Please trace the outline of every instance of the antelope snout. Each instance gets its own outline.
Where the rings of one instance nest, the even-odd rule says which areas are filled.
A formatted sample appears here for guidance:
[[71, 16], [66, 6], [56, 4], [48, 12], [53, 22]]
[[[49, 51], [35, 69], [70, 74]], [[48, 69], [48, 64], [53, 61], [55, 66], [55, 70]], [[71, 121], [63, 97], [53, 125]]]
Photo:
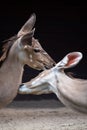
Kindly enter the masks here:
[[45, 65], [45, 69], [49, 69], [55, 66], [57, 64], [54, 62], [47, 65]]

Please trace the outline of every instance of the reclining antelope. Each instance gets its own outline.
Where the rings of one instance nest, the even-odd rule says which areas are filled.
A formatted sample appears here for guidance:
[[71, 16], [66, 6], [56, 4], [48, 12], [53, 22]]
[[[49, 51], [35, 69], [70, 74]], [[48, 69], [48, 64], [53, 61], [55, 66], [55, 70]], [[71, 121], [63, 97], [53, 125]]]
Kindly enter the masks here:
[[31, 80], [31, 81], [21, 85], [19, 91], [19, 93], [24, 94], [34, 94], [38, 95], [40, 94], [55, 93], [58, 98], [59, 98], [62, 103], [71, 108], [81, 112], [86, 112], [87, 114], [87, 80], [80, 79], [69, 76], [63, 71], [66, 69], [75, 66], [82, 58], [82, 53], [78, 52], [73, 52], [68, 54], [67, 54], [60, 62], [56, 64], [56, 66], [48, 70], [46, 70], [41, 73], [35, 78]]
[[11, 102], [15, 97], [17, 95], [19, 86], [21, 84], [22, 80], [23, 68], [25, 64], [35, 69], [39, 70], [43, 70], [49, 68], [51, 68], [55, 63], [52, 59], [41, 46], [39, 42], [33, 37], [35, 29], [33, 29], [33, 27], [35, 23], [36, 19], [36, 15], [34, 14], [32, 14], [28, 21], [27, 21], [17, 34], [17, 35], [14, 36], [5, 41], [5, 45], [3, 47], [3, 54], [0, 59], [1, 64], [2, 62], [0, 69], [0, 108], [4, 107], [5, 106]]

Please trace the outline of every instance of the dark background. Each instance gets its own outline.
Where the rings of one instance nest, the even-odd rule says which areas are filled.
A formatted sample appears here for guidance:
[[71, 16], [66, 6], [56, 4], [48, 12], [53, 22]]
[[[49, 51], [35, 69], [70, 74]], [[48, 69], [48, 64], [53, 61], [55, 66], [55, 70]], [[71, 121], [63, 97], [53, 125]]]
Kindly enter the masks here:
[[[79, 77], [83, 78], [87, 78], [87, 19], [87, 4], [85, 3], [80, 2], [76, 3], [76, 1], [74, 2], [66, 2], [60, 1], [62, 2], [56, 1], [49, 2], [37, 1], [32, 1], [32, 2], [29, 0], [28, 2], [20, 1], [1, 1], [0, 6], [0, 49], [2, 46], [2, 41], [16, 34], [22, 26], [28, 19], [32, 13], [36, 13], [37, 18], [35, 26], [36, 27], [35, 38], [39, 39], [40, 42], [42, 46], [56, 62], [57, 62], [63, 58], [67, 53], [74, 51], [81, 51], [83, 54], [83, 58], [79, 65], [76, 66], [76, 67], [69, 70], [76, 74]], [[27, 100], [34, 99], [51, 98], [55, 98], [56, 100], [56, 96], [54, 94], [51, 94], [47, 95], [36, 96], [30, 95], [18, 95], [15, 100]], [[26, 66], [25, 67], [25, 71], [23, 77], [23, 82], [25, 82], [36, 76], [39, 72], [30, 68]]]

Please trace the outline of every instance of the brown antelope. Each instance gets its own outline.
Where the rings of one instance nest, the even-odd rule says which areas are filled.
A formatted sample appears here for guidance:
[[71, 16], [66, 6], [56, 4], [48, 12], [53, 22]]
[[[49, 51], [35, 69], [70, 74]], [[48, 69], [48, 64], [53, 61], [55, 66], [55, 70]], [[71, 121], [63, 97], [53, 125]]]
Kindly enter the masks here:
[[60, 62], [56, 64], [56, 66], [48, 70], [46, 70], [41, 73], [35, 78], [31, 80], [32, 81], [26, 83], [19, 88], [19, 93], [24, 94], [34, 94], [38, 95], [40, 94], [55, 93], [56, 95], [62, 103], [71, 108], [81, 112], [86, 112], [87, 114], [87, 80], [80, 79], [76, 78], [71, 77], [73, 76], [69, 76], [64, 72], [64, 68], [65, 69], [75, 66], [82, 58], [82, 54], [79, 52], [74, 52], [67, 54]]
[[55, 63], [51, 58], [41, 46], [39, 42], [33, 37], [35, 29], [32, 29], [35, 23], [36, 18], [35, 14], [32, 14], [28, 21], [27, 21], [17, 34], [18, 35], [16, 35], [5, 41], [6, 42], [4, 46], [3, 47], [3, 54], [0, 59], [0, 62], [2, 62], [0, 69], [0, 108], [5, 106], [11, 102], [15, 97], [17, 94], [20, 83], [21, 85], [22, 80], [23, 68], [25, 64], [35, 69], [39, 70], [43, 70], [49, 68], [51, 68]]

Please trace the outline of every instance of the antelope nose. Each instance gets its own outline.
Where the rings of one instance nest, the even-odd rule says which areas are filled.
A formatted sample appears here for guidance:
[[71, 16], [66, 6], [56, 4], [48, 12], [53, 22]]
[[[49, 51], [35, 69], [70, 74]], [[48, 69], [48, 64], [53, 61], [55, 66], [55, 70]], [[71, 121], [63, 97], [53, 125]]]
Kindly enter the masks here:
[[57, 63], [53, 63], [52, 66], [54, 67], [56, 64]]
[[57, 63], [53, 63], [47, 66], [46, 64], [45, 69], [49, 69], [55, 66], [56, 64]]
[[50, 63], [50, 68], [54, 67], [56, 64], [54, 61], [51, 65]]

